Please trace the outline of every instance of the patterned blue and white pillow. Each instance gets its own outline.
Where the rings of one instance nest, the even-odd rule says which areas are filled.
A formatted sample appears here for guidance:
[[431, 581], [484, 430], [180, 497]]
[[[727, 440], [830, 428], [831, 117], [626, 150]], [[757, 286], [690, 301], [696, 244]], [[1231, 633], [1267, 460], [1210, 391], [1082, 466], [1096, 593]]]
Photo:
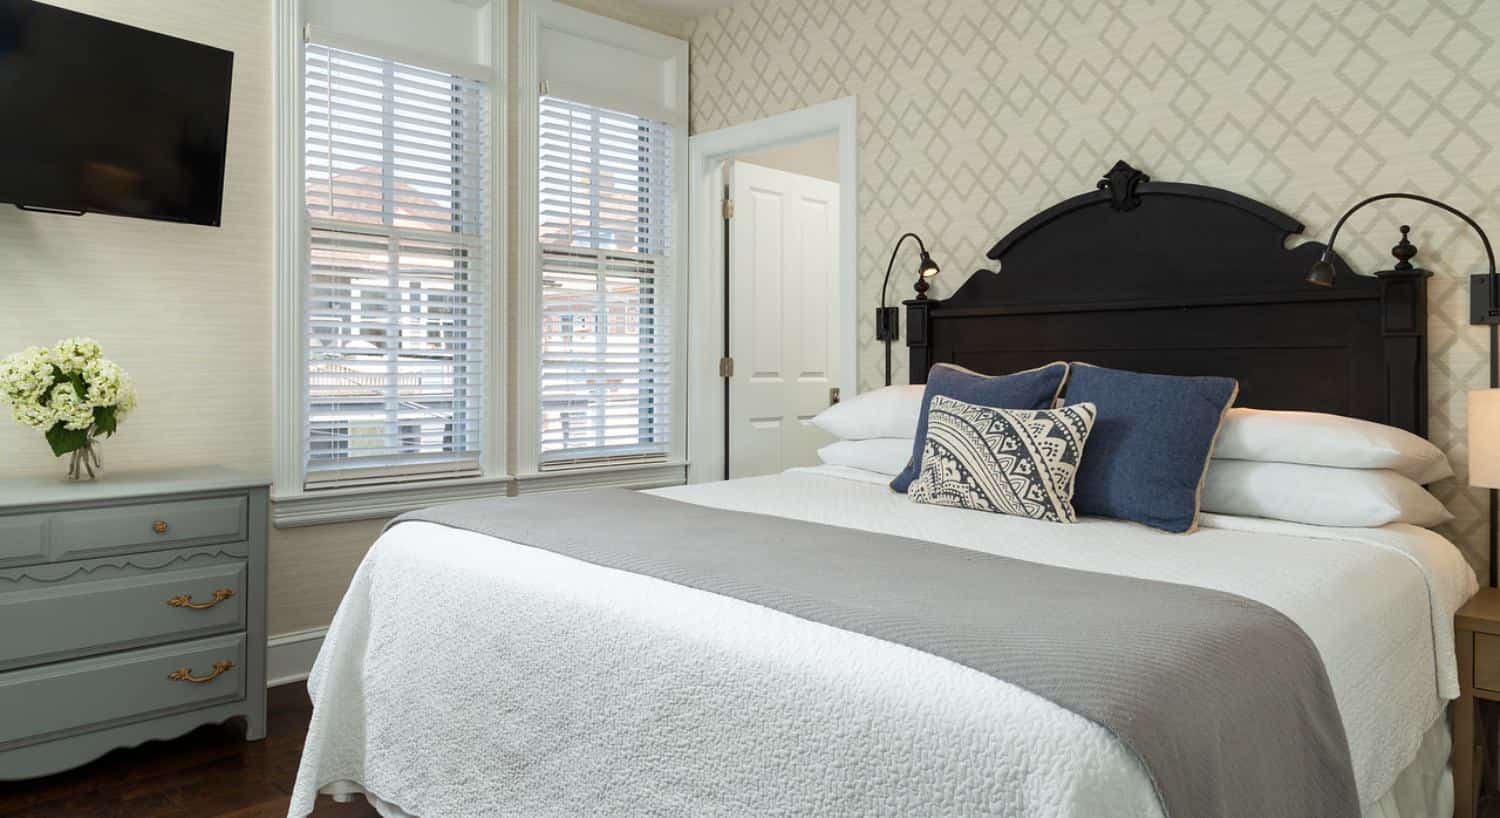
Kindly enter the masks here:
[[1075, 522], [1076, 516], [1071, 500], [1084, 447], [1097, 415], [1094, 404], [1082, 403], [1049, 410], [1013, 410], [974, 405], [938, 395], [932, 398], [919, 475], [907, 491], [913, 502], [958, 507], [1057, 522]]

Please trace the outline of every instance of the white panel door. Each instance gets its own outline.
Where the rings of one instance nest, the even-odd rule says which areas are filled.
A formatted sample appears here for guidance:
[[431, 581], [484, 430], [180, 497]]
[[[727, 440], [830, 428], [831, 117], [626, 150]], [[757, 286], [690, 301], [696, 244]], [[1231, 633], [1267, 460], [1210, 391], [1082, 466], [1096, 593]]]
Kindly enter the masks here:
[[735, 360], [729, 395], [729, 471], [731, 478], [773, 473], [792, 467], [817, 464], [816, 450], [833, 439], [807, 422], [830, 403], [831, 390], [840, 383], [837, 329], [838, 299], [839, 187], [837, 183], [735, 161], [731, 170], [730, 194], [735, 206], [729, 233], [730, 356]]

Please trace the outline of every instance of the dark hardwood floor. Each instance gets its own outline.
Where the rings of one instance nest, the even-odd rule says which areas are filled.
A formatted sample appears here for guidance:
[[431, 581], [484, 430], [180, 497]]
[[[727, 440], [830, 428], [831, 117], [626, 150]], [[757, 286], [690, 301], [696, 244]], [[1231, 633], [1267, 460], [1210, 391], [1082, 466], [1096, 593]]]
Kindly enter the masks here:
[[[269, 736], [261, 742], [243, 742], [238, 723], [204, 727], [171, 741], [151, 742], [136, 748], [115, 751], [83, 767], [49, 777], [21, 782], [0, 782], [0, 818], [278, 818], [286, 816], [311, 709], [304, 684], [290, 684], [269, 690]], [[319, 800], [314, 818], [376, 818], [377, 814], [364, 800], [340, 805], [326, 797]]]

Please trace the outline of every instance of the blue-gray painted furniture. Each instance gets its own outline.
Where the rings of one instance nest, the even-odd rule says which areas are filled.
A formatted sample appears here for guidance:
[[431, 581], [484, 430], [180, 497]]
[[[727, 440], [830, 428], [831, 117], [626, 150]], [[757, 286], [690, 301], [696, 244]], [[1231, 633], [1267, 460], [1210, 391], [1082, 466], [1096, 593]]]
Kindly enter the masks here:
[[118, 747], [177, 736], [203, 724], [243, 717], [249, 741], [265, 737], [267, 481], [217, 467], [145, 473], [106, 473], [99, 482], [77, 483], [47, 478], [0, 480], [0, 781], [28, 778], [75, 767]]

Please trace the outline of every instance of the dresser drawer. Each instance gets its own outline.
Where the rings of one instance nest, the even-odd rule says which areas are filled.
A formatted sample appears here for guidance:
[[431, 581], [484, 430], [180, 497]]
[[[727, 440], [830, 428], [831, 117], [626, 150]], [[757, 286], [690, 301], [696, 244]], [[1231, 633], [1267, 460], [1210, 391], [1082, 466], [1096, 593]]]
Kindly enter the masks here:
[[1474, 633], [1474, 687], [1494, 693], [1500, 694], [1500, 636], [1482, 633]]
[[141, 550], [243, 540], [247, 535], [247, 500], [244, 495], [227, 497], [130, 504], [55, 513], [52, 523], [52, 555], [54, 560], [76, 559], [116, 550]]
[[[245, 635], [235, 634], [1, 673], [0, 684], [0, 750], [55, 738], [86, 729], [95, 729], [240, 699], [245, 695]], [[191, 678], [212, 679], [206, 681], [174, 680], [170, 675], [182, 668], [189, 669]], [[233, 666], [218, 674], [215, 662], [233, 662]]]
[[0, 567], [16, 564], [32, 563], [46, 558], [46, 529], [49, 516], [43, 514], [0, 517]]
[[245, 628], [246, 563], [239, 560], [197, 568], [186, 568], [0, 593], [0, 622], [26, 623], [25, 627], [0, 628], [0, 671], [163, 641], [177, 641]]

